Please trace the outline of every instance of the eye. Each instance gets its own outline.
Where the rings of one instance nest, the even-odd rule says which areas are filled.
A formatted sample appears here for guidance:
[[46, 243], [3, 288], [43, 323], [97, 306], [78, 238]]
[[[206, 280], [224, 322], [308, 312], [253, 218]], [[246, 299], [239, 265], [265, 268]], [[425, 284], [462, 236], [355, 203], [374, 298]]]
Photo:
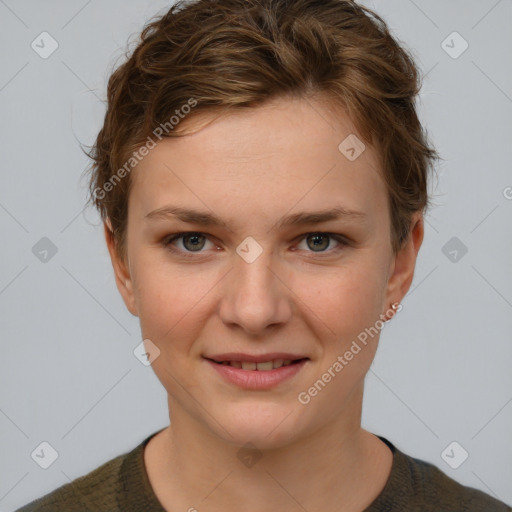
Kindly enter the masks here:
[[[328, 252], [330, 253], [335, 252], [341, 249], [347, 244], [341, 236], [329, 233], [318, 232], [316, 233], [311, 233], [304, 235], [302, 240], [306, 243], [306, 245], [309, 249], [313, 248], [312, 252], [317, 253], [322, 252]], [[327, 251], [327, 250], [331, 245], [330, 239], [334, 239], [338, 245], [334, 249]]]
[[[178, 252], [201, 252], [201, 249], [205, 246], [205, 242], [207, 238], [203, 233], [195, 232], [186, 232], [184, 233], [177, 233], [166, 238], [163, 243], [165, 247], [168, 247], [172, 250]], [[182, 245], [185, 249], [185, 251], [176, 249], [177, 248], [171, 246], [175, 241], [182, 239]]]
[[[168, 236], [163, 240], [162, 245], [172, 251], [188, 257], [193, 257], [193, 253], [204, 253], [203, 249], [208, 241], [215, 248], [215, 244], [208, 239], [208, 235], [198, 232], [180, 232]], [[334, 253], [339, 251], [349, 244], [344, 239], [341, 235], [319, 232], [303, 234], [299, 239], [306, 243], [307, 248], [302, 250], [315, 253]], [[329, 251], [330, 247], [332, 238], [339, 244]], [[176, 241], [181, 241], [181, 244], [175, 244]], [[177, 245], [181, 245], [180, 249]]]

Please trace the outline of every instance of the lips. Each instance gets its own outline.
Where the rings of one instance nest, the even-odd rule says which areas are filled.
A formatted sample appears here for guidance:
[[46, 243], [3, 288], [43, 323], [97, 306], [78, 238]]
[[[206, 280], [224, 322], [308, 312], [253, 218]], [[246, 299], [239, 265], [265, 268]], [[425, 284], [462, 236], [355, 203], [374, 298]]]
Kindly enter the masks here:
[[[264, 361], [270, 355], [256, 356], [251, 357], [264, 360], [257, 362], [237, 359], [243, 356], [237, 353], [236, 359], [229, 359], [219, 362], [207, 357], [203, 357], [204, 361], [226, 382], [246, 390], [267, 390], [291, 380], [303, 370], [310, 362], [310, 358], [300, 358], [285, 360], [290, 364], [284, 365], [285, 359], [272, 359]], [[279, 367], [273, 368], [275, 363], [280, 364], [281, 360], [283, 364]], [[233, 366], [239, 363], [241, 367]], [[241, 366], [245, 366], [246, 370]]]

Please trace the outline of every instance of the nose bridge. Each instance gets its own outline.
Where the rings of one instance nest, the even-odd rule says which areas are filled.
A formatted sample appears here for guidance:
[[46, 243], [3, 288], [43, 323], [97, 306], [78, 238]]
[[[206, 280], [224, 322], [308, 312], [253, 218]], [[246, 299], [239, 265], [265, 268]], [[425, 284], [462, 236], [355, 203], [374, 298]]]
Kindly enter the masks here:
[[227, 286], [220, 311], [223, 321], [229, 324], [236, 324], [245, 330], [254, 334], [264, 331], [269, 326], [284, 322], [289, 314], [289, 299], [287, 295], [288, 288], [283, 285], [278, 277], [278, 270], [273, 257], [273, 252], [268, 246], [264, 247], [253, 238], [249, 237], [237, 247], [233, 271], [229, 273]]

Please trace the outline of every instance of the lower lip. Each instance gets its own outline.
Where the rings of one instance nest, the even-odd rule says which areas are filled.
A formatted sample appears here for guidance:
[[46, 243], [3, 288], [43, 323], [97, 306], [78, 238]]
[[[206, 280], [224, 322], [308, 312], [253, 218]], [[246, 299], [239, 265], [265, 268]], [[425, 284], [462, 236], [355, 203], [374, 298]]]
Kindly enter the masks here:
[[291, 378], [299, 372], [309, 360], [306, 359], [296, 363], [267, 371], [251, 370], [245, 370], [233, 367], [233, 366], [215, 363], [211, 360], [205, 360], [227, 381], [245, 389], [256, 390], [260, 390], [269, 389]]

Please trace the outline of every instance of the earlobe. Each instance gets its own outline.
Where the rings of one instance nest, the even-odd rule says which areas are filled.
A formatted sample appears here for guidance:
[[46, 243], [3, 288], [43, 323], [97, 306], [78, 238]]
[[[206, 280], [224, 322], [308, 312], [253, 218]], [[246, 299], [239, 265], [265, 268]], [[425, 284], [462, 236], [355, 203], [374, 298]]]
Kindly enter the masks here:
[[104, 231], [106, 242], [114, 272], [116, 284], [126, 306], [132, 315], [138, 316], [134, 294], [132, 277], [127, 264], [121, 258], [117, 249], [114, 235], [112, 231], [109, 219], [104, 222]]

